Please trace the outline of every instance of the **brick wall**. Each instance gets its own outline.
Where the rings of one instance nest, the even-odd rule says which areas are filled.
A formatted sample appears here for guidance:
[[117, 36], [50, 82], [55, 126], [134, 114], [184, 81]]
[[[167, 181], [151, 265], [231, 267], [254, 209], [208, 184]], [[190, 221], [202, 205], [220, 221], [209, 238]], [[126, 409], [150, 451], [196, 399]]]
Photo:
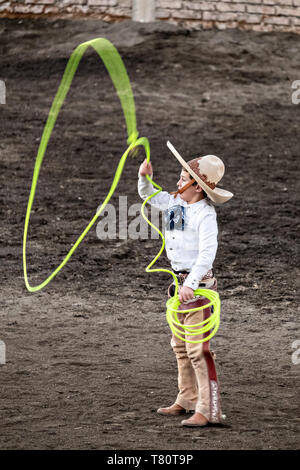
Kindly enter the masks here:
[[0, 16], [12, 17], [37, 16], [41, 16], [72, 17], [89, 16], [106, 20], [118, 18], [122, 19], [131, 17], [131, 0], [14, 0], [10, 1], [4, 0], [0, 0]]
[[[162, 20], [194, 28], [216, 28], [220, 29], [235, 28], [259, 31], [292, 31], [300, 33], [300, 0], [207, 0], [203, 1], [197, 0], [156, 0], [156, 19]], [[0, 0], [0, 17], [15, 17], [51, 15], [56, 17], [79, 16], [89, 16], [106, 20], [111, 20], [131, 18], [132, 8], [132, 0], [14, 0], [10, 1]]]

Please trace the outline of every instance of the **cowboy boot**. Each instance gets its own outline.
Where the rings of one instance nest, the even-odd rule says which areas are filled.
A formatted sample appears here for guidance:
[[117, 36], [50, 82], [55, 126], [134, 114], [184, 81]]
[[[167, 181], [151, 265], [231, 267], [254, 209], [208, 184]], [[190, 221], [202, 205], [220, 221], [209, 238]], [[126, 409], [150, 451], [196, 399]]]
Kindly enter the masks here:
[[186, 412], [186, 410], [182, 407], [176, 403], [175, 403], [169, 407], [163, 408], [159, 408], [157, 411], [157, 413], [167, 416], [176, 416], [187, 413]]
[[181, 423], [182, 426], [193, 427], [203, 427], [207, 425], [208, 423], [207, 417], [206, 419], [205, 416], [200, 413], [196, 412], [190, 418], [186, 420], [183, 420]]

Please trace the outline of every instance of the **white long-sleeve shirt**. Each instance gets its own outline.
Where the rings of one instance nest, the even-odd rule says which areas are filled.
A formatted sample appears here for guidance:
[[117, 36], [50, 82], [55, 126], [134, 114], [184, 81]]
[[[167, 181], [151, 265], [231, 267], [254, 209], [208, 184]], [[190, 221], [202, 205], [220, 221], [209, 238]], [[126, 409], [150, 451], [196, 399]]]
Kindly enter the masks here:
[[[161, 191], [159, 194], [150, 199], [149, 203], [165, 213], [166, 228], [165, 233], [166, 244], [165, 244], [167, 256], [174, 271], [185, 271], [189, 272], [183, 285], [192, 288], [193, 290], [197, 289], [200, 281], [212, 267], [216, 255], [218, 244], [218, 231], [215, 208], [207, 202], [206, 198], [195, 203], [189, 204], [178, 195], [174, 199], [174, 196], [165, 191]], [[139, 175], [138, 184], [138, 192], [141, 198], [145, 200], [149, 196], [157, 191], [147, 179], [148, 178]]]

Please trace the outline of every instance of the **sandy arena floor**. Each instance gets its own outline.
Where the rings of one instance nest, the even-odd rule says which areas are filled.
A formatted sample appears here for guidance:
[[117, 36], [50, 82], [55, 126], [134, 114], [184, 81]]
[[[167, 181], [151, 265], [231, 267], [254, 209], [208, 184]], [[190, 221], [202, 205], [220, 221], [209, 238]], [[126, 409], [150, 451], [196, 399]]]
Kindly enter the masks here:
[[[300, 340], [297, 289], [299, 285], [299, 202], [299, 106], [292, 103], [292, 81], [300, 79], [299, 36], [291, 34], [267, 34], [236, 31], [185, 31], [169, 25], [139, 25], [126, 22], [112, 25], [93, 20], [67, 21], [17, 21], [0, 19], [0, 79], [6, 81], [7, 103], [0, 107], [1, 130], [0, 243], [1, 273], [0, 303], [1, 339], [7, 346], [7, 363], [0, 367], [0, 449], [190, 449], [295, 449], [299, 447], [299, 365], [292, 361], [293, 342]], [[165, 317], [166, 290], [171, 280], [167, 274], [147, 274], [144, 269], [160, 248], [160, 240], [100, 240], [93, 228], [66, 267], [43, 291], [31, 295], [25, 288], [22, 266], [22, 240], [25, 215], [36, 153], [49, 110], [70, 54], [79, 43], [97, 37], [105, 37], [113, 41], [125, 62], [135, 95], [139, 132], [150, 140], [155, 180], [169, 191], [174, 191], [180, 169], [165, 145], [168, 138], [186, 158], [196, 153], [213, 153], [223, 158], [227, 169], [222, 186], [234, 192], [236, 197], [217, 210], [220, 236], [215, 268], [222, 304], [221, 327], [211, 343], [216, 354], [223, 409], [227, 417], [226, 426], [184, 430], [180, 425], [181, 418], [167, 419], [155, 413], [158, 406], [171, 404], [177, 393], [176, 363], [170, 345], [170, 332]], [[124, 120], [116, 94], [103, 66], [95, 52], [88, 51], [82, 61], [50, 142], [41, 172], [29, 233], [28, 259], [30, 281], [33, 285], [44, 280], [61, 261], [106, 196], [119, 159], [126, 147]], [[138, 166], [144, 158], [141, 153], [137, 159], [129, 158], [117, 190], [111, 201], [117, 208], [120, 195], [127, 196], [128, 207], [140, 201], [136, 187]], [[169, 268], [165, 253], [157, 265]]]

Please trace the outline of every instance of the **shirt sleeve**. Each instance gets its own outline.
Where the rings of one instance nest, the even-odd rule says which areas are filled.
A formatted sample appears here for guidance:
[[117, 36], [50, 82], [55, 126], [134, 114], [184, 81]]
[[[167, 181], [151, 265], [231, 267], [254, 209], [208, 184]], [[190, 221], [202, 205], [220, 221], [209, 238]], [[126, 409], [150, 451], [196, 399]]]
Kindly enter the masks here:
[[[139, 175], [138, 182], [138, 192], [140, 197], [144, 200], [152, 194], [158, 191], [148, 180], [145, 176]], [[166, 191], [161, 191], [161, 192], [149, 200], [148, 202], [155, 207], [160, 210], [164, 210], [168, 208], [171, 195]], [[152, 174], [151, 177], [152, 179]]]
[[218, 244], [218, 229], [215, 210], [204, 216], [199, 225], [199, 251], [197, 259], [183, 285], [191, 288], [194, 290], [198, 288], [199, 283], [204, 276], [212, 267], [216, 255]]

